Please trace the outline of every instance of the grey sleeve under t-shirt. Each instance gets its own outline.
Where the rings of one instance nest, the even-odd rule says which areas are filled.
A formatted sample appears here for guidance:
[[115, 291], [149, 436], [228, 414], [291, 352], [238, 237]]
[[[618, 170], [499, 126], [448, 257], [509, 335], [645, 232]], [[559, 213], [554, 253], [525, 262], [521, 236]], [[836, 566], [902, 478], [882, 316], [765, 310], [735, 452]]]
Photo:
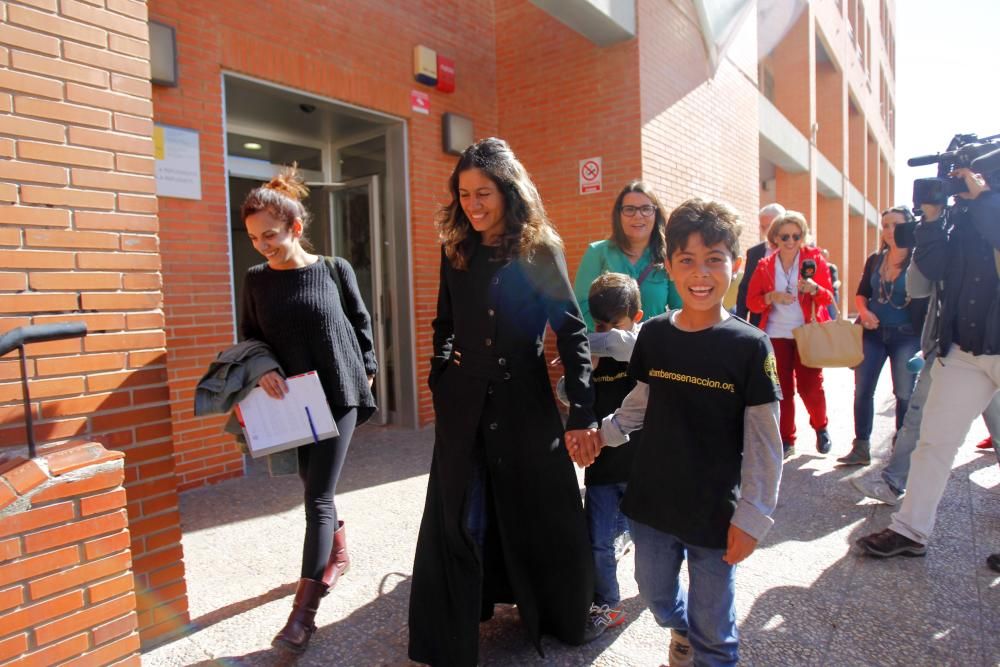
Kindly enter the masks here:
[[[773, 524], [772, 514], [776, 506], [781, 476], [783, 457], [779, 427], [779, 402], [774, 402], [746, 407], [744, 413], [744, 442], [741, 469], [741, 495], [731, 522], [759, 541], [764, 537]], [[648, 384], [639, 382], [615, 413], [604, 418], [601, 427], [601, 436], [605, 446], [616, 447], [628, 442], [628, 433], [642, 427], [649, 391]]]
[[772, 515], [776, 505], [782, 470], [783, 454], [779, 429], [779, 402], [774, 402], [746, 407], [744, 413], [744, 438], [741, 471], [741, 493], [731, 523], [735, 525], [759, 541], [764, 537], [773, 524]]

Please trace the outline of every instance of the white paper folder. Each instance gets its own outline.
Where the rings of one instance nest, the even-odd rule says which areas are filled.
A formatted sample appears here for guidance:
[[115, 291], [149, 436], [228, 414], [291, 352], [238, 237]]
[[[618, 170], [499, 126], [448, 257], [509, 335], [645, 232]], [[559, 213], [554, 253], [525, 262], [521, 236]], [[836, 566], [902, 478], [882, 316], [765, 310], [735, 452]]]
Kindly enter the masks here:
[[237, 415], [243, 428], [249, 451], [254, 458], [340, 435], [338, 430], [317, 373], [312, 371], [307, 373], [287, 378], [288, 393], [281, 399], [270, 398], [262, 388], [258, 387], [251, 391], [237, 406]]

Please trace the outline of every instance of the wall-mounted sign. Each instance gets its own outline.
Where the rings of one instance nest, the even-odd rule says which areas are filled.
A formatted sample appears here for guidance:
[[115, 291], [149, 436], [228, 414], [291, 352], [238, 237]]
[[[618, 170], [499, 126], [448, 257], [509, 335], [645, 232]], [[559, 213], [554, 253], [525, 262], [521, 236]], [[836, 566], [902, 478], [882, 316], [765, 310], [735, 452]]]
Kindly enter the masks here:
[[420, 45], [414, 46], [414, 76], [416, 81], [423, 84], [434, 86], [437, 82], [438, 69], [436, 52], [428, 47]]
[[437, 81], [436, 87], [440, 92], [451, 93], [455, 91], [455, 64], [453, 59], [438, 55], [437, 60]]
[[579, 194], [590, 194], [602, 192], [602, 157], [594, 157], [585, 159], [579, 161], [578, 173], [579, 179]]
[[425, 114], [425, 115], [430, 113], [430, 97], [428, 93], [416, 90], [411, 90], [410, 97], [411, 110], [417, 113]]
[[199, 134], [193, 130], [156, 124], [153, 131], [156, 192], [157, 196], [201, 200], [201, 190]]

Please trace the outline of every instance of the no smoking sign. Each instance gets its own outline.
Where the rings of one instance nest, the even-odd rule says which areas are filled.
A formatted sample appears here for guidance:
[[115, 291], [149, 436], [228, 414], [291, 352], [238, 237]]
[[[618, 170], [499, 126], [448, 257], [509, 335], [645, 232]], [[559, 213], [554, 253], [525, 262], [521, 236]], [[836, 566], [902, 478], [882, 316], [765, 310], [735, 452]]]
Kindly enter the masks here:
[[579, 194], [590, 194], [602, 192], [602, 175], [603, 173], [601, 157], [585, 158], [579, 161], [578, 173], [579, 181]]

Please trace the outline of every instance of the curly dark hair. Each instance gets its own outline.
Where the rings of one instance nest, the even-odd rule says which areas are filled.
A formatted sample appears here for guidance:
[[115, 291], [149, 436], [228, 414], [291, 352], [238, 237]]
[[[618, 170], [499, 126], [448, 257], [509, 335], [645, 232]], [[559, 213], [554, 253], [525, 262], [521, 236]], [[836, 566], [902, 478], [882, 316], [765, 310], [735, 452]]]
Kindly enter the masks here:
[[470, 169], [479, 169], [496, 185], [504, 201], [504, 229], [496, 255], [504, 260], [520, 256], [530, 260], [540, 247], [562, 248], [562, 242], [547, 216], [537, 190], [528, 173], [504, 140], [492, 137], [477, 141], [463, 151], [449, 179], [451, 202], [440, 208], [436, 216], [436, 222], [446, 255], [454, 268], [465, 270], [480, 235], [475, 231], [460, 204], [459, 177], [461, 173]]

